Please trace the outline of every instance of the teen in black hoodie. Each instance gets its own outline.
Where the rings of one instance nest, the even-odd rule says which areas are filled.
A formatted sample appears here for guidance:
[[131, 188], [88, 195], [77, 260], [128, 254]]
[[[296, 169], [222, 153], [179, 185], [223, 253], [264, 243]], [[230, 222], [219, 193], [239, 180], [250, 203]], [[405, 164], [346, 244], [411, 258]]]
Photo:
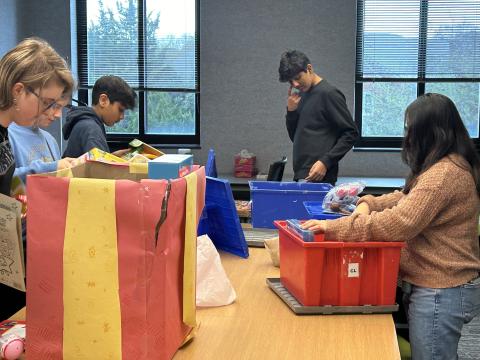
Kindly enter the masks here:
[[135, 108], [136, 94], [124, 80], [117, 76], [109, 75], [99, 78], [96, 82], [92, 91], [92, 101], [93, 107], [72, 107], [68, 113], [66, 118], [66, 122], [63, 127], [63, 133], [64, 139], [69, 141], [62, 157], [78, 157], [87, 152], [93, 148], [98, 148], [103, 151], [110, 152], [106, 137], [106, 133], [105, 126], [112, 126], [124, 118], [124, 110]]

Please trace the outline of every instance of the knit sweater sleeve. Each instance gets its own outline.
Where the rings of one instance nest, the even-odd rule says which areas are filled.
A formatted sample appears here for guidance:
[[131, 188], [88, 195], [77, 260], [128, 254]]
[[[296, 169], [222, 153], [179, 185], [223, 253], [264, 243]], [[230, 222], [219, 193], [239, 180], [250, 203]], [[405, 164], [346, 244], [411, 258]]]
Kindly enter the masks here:
[[367, 195], [362, 197], [358, 200], [357, 205], [361, 203], [367, 203], [371, 212], [374, 211], [382, 211], [388, 208], [391, 208], [397, 204], [405, 195], [402, 191], [395, 191], [394, 192], [376, 197], [371, 195]]
[[327, 222], [325, 239], [343, 241], [403, 241], [411, 239], [423, 231], [442, 210], [455, 190], [448, 180], [448, 163], [440, 162], [433, 166], [419, 177], [416, 186], [395, 205], [382, 211], [374, 211], [369, 215], [357, 214], [347, 217]]

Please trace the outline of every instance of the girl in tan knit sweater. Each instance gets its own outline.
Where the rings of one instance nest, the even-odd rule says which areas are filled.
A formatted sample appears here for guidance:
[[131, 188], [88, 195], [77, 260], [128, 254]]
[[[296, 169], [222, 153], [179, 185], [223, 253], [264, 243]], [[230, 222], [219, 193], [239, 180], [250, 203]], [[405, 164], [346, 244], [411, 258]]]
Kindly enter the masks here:
[[405, 134], [402, 157], [411, 170], [403, 190], [378, 197], [368, 195], [361, 198], [352, 216], [330, 221], [309, 220], [302, 227], [325, 233], [325, 239], [343, 241], [405, 241], [407, 245], [402, 252], [400, 267], [400, 276], [403, 281], [404, 301], [408, 317], [413, 359], [456, 359], [458, 343], [463, 325], [480, 313], [480, 253], [477, 229], [480, 204], [480, 161], [467, 131], [453, 102], [445, 96], [438, 94], [425, 94], [409, 105], [405, 113]]

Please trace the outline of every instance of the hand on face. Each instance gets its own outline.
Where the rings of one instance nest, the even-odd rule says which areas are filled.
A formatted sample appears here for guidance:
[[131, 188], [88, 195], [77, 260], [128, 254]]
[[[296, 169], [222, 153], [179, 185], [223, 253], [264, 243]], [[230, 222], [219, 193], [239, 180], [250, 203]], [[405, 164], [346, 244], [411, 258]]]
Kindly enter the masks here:
[[317, 181], [315, 182], [321, 181], [324, 177], [327, 171], [327, 169], [325, 165], [320, 161], [316, 161], [312, 166], [309, 172], [309, 175], [304, 179], [307, 181], [311, 181], [309, 182]]
[[296, 110], [301, 99], [301, 97], [298, 92], [294, 91], [293, 89], [294, 89], [292, 85], [289, 87], [288, 94], [288, 98], [287, 107], [288, 111], [294, 111]]

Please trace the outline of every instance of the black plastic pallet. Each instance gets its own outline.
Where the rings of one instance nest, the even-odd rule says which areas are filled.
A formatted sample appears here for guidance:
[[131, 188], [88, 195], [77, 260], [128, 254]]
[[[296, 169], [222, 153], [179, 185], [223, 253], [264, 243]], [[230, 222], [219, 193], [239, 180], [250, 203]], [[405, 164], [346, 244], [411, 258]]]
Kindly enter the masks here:
[[264, 240], [272, 238], [278, 236], [278, 230], [274, 229], [259, 229], [257, 228], [253, 229], [249, 229], [243, 228], [244, 233], [246, 242], [249, 247], [264, 247]]
[[267, 285], [284, 301], [295, 314], [300, 315], [321, 315], [344, 314], [375, 314], [390, 313], [398, 311], [398, 304], [392, 305], [384, 305], [376, 306], [372, 305], [352, 306], [333, 306], [329, 305], [321, 306], [304, 306], [298, 302], [296, 298], [282, 285], [279, 278], [267, 278], [266, 281]]

